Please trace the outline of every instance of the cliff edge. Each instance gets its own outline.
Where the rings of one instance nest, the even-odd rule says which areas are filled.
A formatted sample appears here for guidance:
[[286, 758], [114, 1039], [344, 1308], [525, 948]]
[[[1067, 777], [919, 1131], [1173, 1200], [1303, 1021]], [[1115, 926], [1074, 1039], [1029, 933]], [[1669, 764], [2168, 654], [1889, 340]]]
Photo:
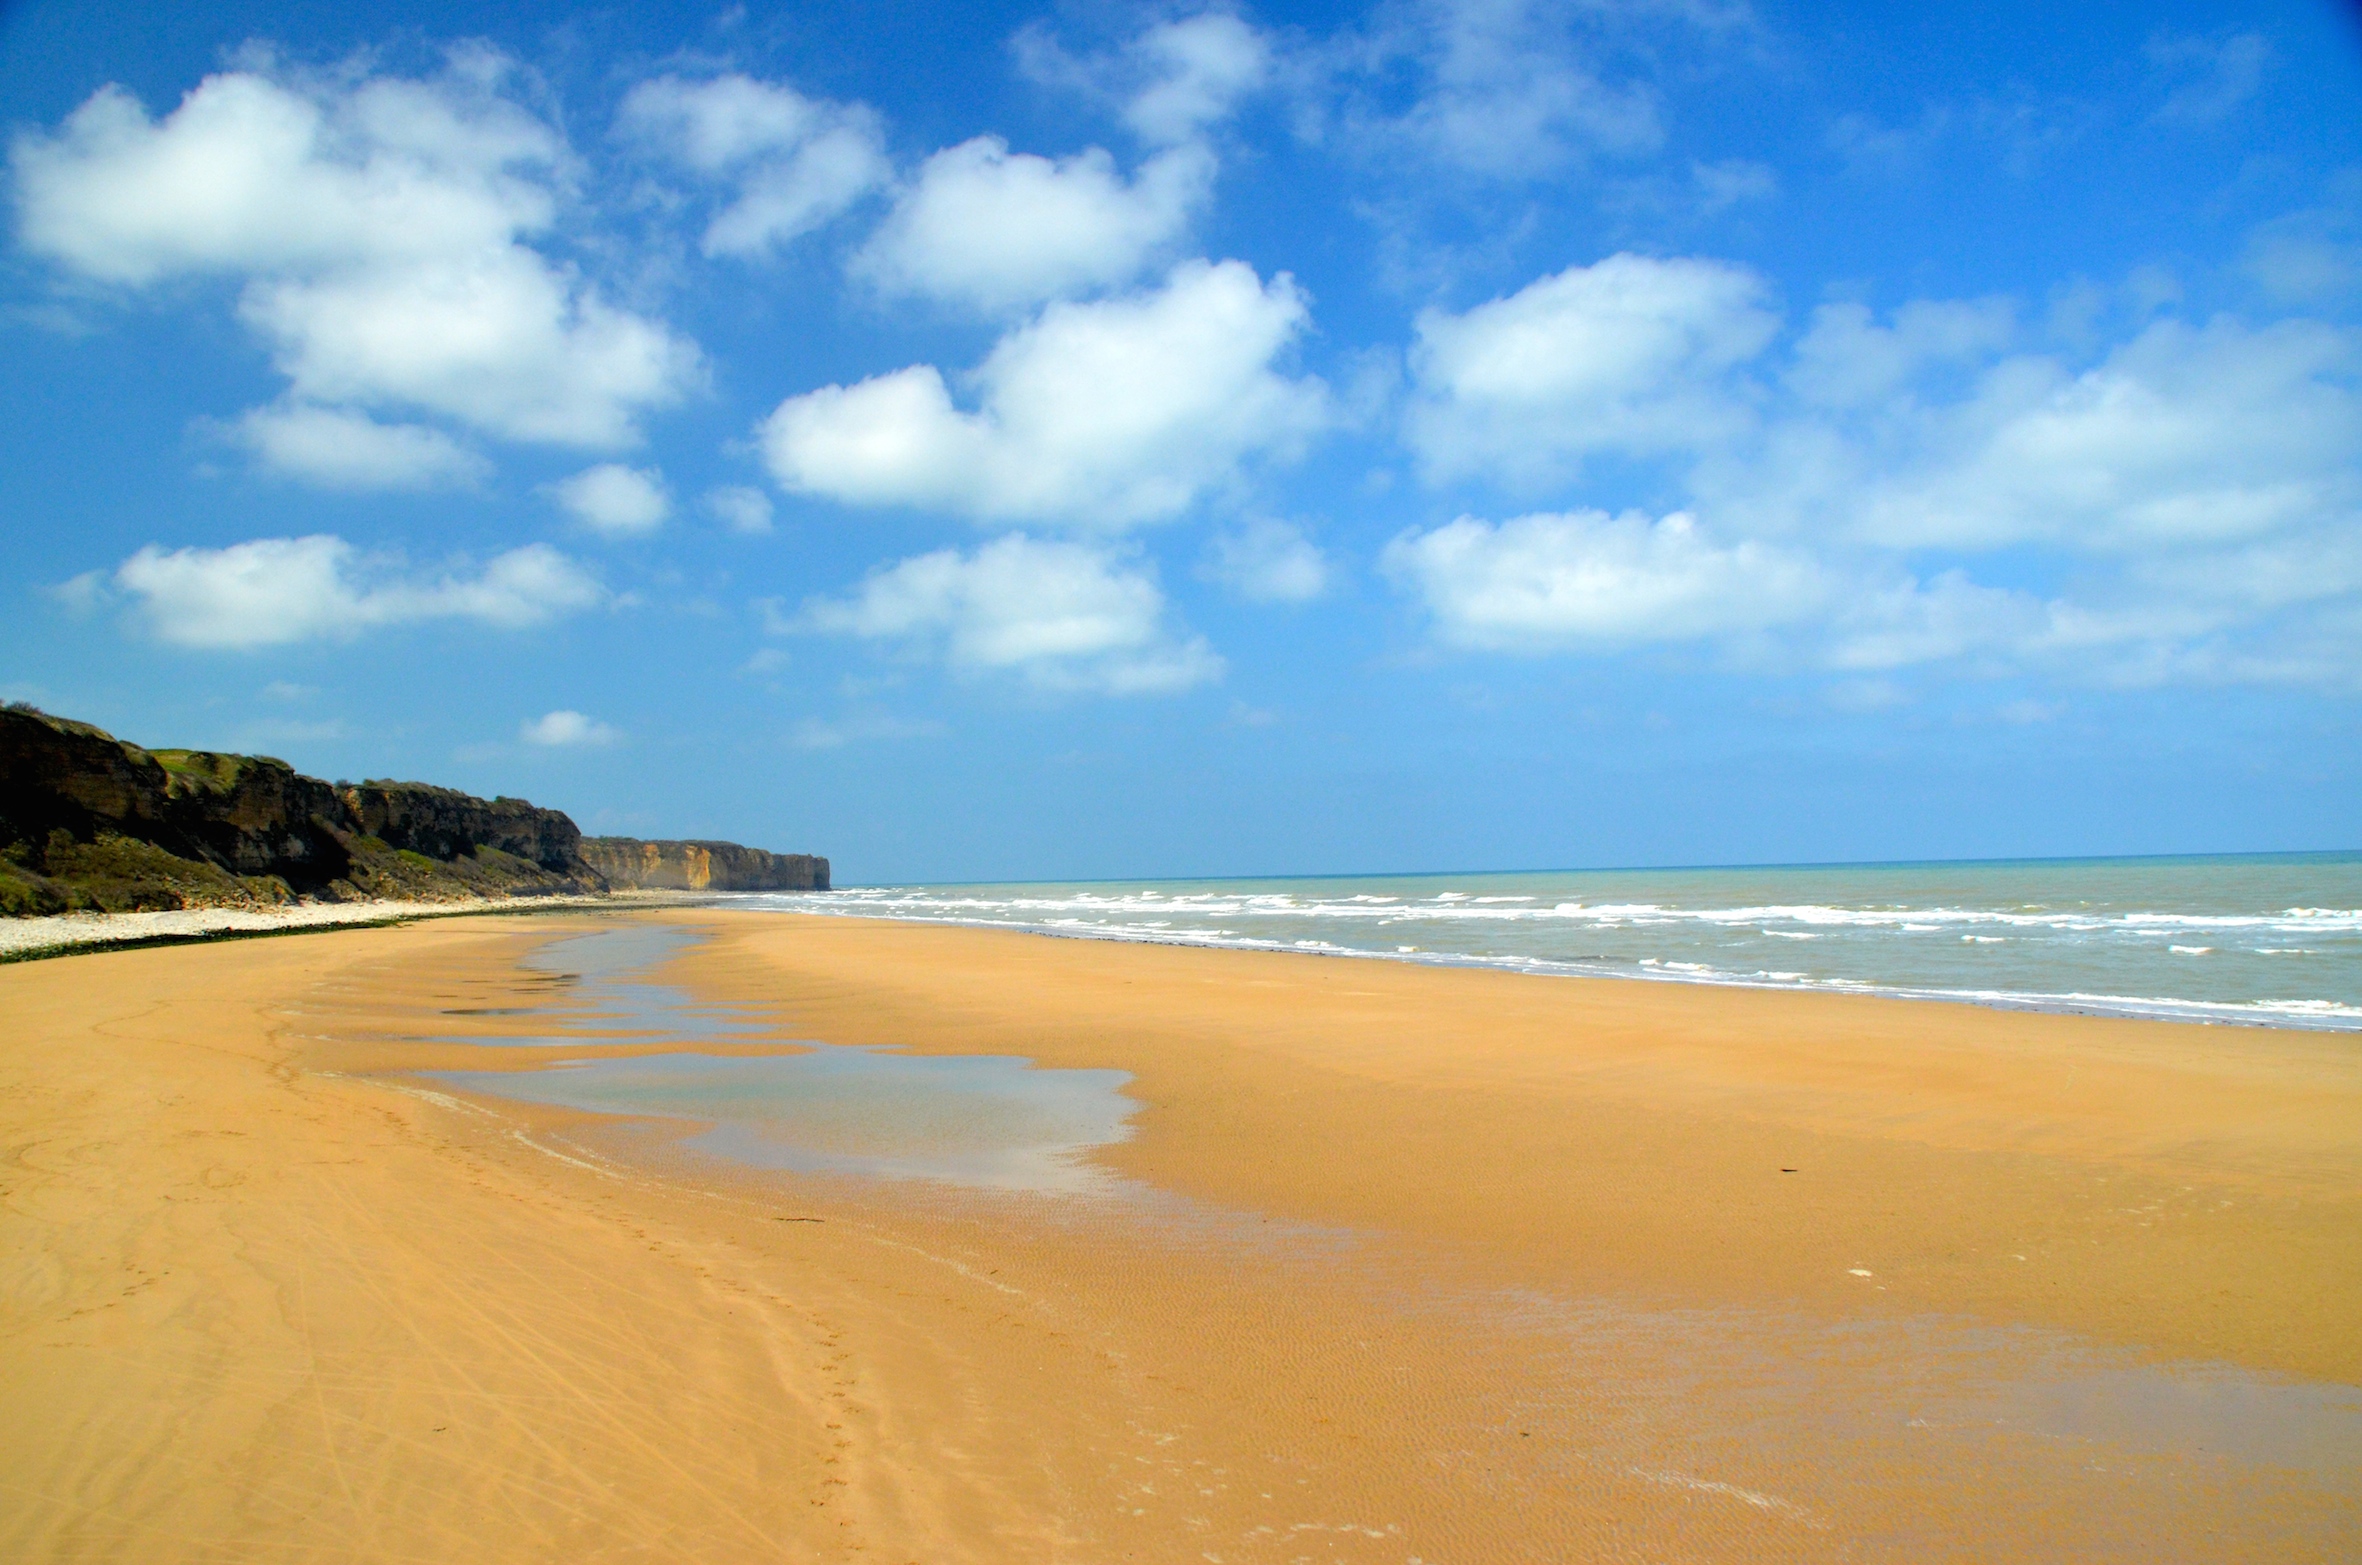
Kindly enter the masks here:
[[275, 907], [297, 900], [430, 902], [605, 893], [611, 889], [744, 890], [828, 889], [829, 862], [808, 855], [778, 855], [730, 843], [585, 839], [568, 815], [514, 797], [481, 798], [423, 782], [380, 780], [335, 784], [304, 775], [276, 758], [189, 750], [146, 750], [90, 725], [18, 704], [0, 708], [0, 915]]
[[621, 837], [584, 838], [580, 847], [585, 860], [616, 889], [675, 889], [695, 891], [777, 891], [830, 889], [830, 868], [827, 858], [801, 854], [778, 854], [719, 841], [653, 841]]
[[[94, 726], [18, 704], [0, 708], [0, 915], [277, 907], [293, 902], [424, 902], [605, 893], [609, 880], [585, 858], [580, 831], [564, 813], [506, 797], [487, 800], [424, 783], [377, 780], [330, 784], [270, 757], [139, 747]], [[818, 884], [826, 885], [825, 861], [789, 861], [721, 843], [694, 845], [706, 852], [703, 884], [732, 889], [740, 878], [787, 881], [795, 862], [820, 865]], [[683, 879], [648, 878], [648, 885], [688, 885], [685, 859]]]

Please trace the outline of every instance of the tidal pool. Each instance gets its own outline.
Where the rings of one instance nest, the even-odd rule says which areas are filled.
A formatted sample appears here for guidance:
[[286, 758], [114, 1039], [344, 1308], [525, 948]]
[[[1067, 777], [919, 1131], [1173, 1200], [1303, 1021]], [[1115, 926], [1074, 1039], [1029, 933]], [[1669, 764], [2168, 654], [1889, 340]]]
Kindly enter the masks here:
[[[1107, 1188], [1113, 1177], [1084, 1158], [1087, 1149], [1126, 1140], [1139, 1103], [1122, 1093], [1130, 1073], [1111, 1069], [1043, 1069], [1018, 1056], [911, 1056], [871, 1048], [802, 1043], [797, 1054], [750, 1056], [671, 1050], [622, 1058], [570, 1061], [539, 1070], [439, 1072], [434, 1078], [472, 1092], [591, 1112], [686, 1121], [705, 1127], [680, 1138], [684, 1148], [747, 1166], [803, 1173], [928, 1180], [996, 1190], [1078, 1192]], [[699, 938], [670, 928], [634, 926], [553, 942], [525, 965], [580, 978], [567, 1002], [591, 1011], [562, 1034], [468, 1040], [560, 1048], [637, 1033], [655, 1042], [735, 1039], [771, 1030], [758, 1022], [670, 987], [632, 980]]]

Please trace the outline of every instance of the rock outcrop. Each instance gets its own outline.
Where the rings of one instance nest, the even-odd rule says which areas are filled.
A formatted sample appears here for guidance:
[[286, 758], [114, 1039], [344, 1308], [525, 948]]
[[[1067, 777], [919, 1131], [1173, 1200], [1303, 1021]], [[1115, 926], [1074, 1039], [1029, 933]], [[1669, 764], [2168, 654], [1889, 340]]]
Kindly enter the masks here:
[[566, 816], [511, 799], [488, 801], [418, 784], [330, 785], [272, 758], [176, 750], [147, 751], [89, 725], [17, 705], [0, 710], [0, 913], [37, 914], [80, 908], [114, 911], [283, 902], [296, 895], [335, 900], [381, 897], [444, 899], [602, 891], [606, 883], [579, 857], [579, 832]]
[[434, 785], [411, 782], [370, 781], [338, 788], [341, 800], [363, 831], [397, 849], [405, 849], [439, 860], [449, 860], [488, 847], [561, 874], [580, 875], [585, 868], [580, 831], [568, 816], [506, 795], [488, 801]]
[[85, 908], [109, 911], [275, 903], [299, 896], [331, 901], [360, 899], [445, 900], [647, 889], [706, 891], [828, 889], [829, 865], [823, 857], [774, 854], [725, 842], [584, 838], [568, 816], [509, 796], [487, 800], [430, 784], [378, 780], [330, 784], [268, 757], [139, 748], [92, 726], [20, 705], [0, 708], [0, 914], [39, 914]]
[[0, 841], [43, 840], [58, 829], [83, 842], [105, 829], [182, 851], [194, 850], [172, 828], [165, 813], [170, 780], [161, 764], [146, 751], [119, 742], [97, 727], [18, 706], [0, 709]]
[[827, 858], [801, 854], [777, 854], [718, 841], [651, 841], [619, 837], [599, 837], [582, 840], [581, 851], [588, 863], [616, 889], [673, 889], [701, 891], [829, 890], [830, 870]]
[[[353, 828], [347, 809], [329, 783], [297, 773], [286, 762], [272, 758], [165, 749], [149, 753], [167, 775], [166, 817], [194, 851], [184, 855], [206, 860], [238, 876], [275, 876], [297, 889], [313, 890], [346, 878], [353, 868]], [[177, 852], [170, 841], [150, 839]]]

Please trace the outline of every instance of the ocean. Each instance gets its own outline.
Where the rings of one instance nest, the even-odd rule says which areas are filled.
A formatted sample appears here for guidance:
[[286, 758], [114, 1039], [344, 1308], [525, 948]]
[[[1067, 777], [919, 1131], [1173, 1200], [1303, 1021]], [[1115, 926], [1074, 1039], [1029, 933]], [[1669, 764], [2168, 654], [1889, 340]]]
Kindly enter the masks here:
[[856, 886], [825, 893], [751, 894], [731, 899], [751, 908], [1019, 928], [1049, 935], [1332, 954], [1345, 957], [1755, 987], [1868, 993], [2020, 1008], [2362, 1032], [2362, 852], [2133, 858], [1099, 882]]

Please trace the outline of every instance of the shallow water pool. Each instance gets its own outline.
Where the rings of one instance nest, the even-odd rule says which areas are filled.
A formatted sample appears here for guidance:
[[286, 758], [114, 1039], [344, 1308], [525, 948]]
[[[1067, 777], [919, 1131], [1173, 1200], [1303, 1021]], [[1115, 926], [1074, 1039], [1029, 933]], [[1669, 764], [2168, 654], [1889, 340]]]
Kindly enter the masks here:
[[[1130, 1074], [1112, 1069], [1046, 1069], [1014, 1056], [931, 1056], [802, 1042], [792, 1055], [722, 1055], [684, 1050], [559, 1063], [543, 1070], [434, 1072], [436, 1079], [472, 1092], [584, 1111], [685, 1121], [702, 1127], [680, 1138], [681, 1147], [745, 1166], [802, 1173], [931, 1180], [977, 1188], [1078, 1193], [1108, 1187], [1113, 1178], [1085, 1158], [1089, 1149], [1125, 1140], [1138, 1103], [1123, 1093]], [[467, 1040], [506, 1046], [578, 1047], [629, 1033], [656, 1043], [738, 1039], [770, 1029], [740, 1013], [699, 1002], [683, 990], [633, 979], [696, 941], [691, 932], [639, 926], [558, 940], [525, 965], [580, 978], [567, 1003], [590, 1011], [559, 1034]]]

